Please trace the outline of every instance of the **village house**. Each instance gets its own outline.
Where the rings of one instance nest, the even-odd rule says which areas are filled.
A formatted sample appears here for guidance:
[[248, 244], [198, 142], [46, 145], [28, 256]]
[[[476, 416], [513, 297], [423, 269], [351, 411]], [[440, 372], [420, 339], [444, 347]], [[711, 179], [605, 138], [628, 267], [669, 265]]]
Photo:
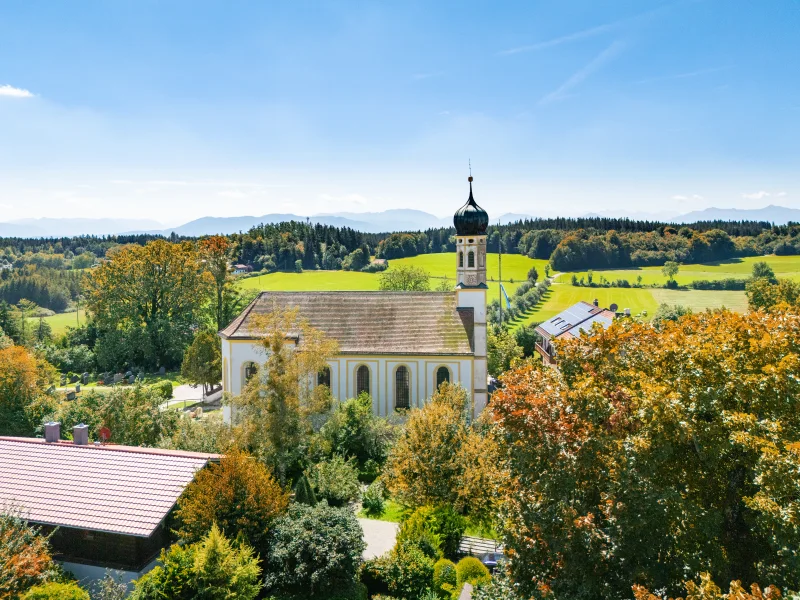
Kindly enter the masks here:
[[[375, 414], [385, 416], [399, 409], [422, 406], [442, 382], [459, 383], [469, 392], [472, 415], [477, 415], [487, 404], [486, 238], [489, 216], [473, 199], [471, 176], [469, 199], [454, 215], [456, 238], [455, 290], [446, 292], [365, 291], [289, 292], [264, 291], [227, 327], [220, 332], [222, 351], [223, 390], [235, 396], [239, 395], [248, 380], [266, 360], [259, 342], [261, 333], [255, 327], [256, 316], [278, 309], [298, 309], [301, 317], [339, 343], [339, 354], [328, 361], [328, 366], [317, 378], [316, 385], [327, 385], [338, 399], [354, 398], [364, 391], [371, 395]], [[303, 345], [301, 340], [287, 333], [287, 343]], [[226, 421], [232, 420], [231, 406], [224, 407]]]
[[597, 299], [592, 303], [582, 301], [563, 311], [554, 317], [536, 327], [535, 332], [540, 338], [535, 347], [537, 352], [541, 355], [544, 362], [551, 365], [556, 363], [556, 349], [553, 342], [557, 341], [577, 338], [584, 332], [590, 332], [595, 322], [604, 328], [608, 328], [614, 320], [616, 313], [611, 310], [600, 307]]
[[219, 455], [147, 448], [88, 443], [88, 426], [78, 426], [73, 430], [74, 441], [61, 441], [59, 423], [46, 424], [46, 439], [0, 437], [0, 507], [17, 513], [33, 525], [40, 526], [45, 534], [52, 534], [50, 541], [54, 557], [83, 584], [102, 579], [107, 569], [127, 583], [153, 568], [160, 551], [170, 545], [169, 517], [180, 495], [198, 471], [210, 462], [219, 460]]

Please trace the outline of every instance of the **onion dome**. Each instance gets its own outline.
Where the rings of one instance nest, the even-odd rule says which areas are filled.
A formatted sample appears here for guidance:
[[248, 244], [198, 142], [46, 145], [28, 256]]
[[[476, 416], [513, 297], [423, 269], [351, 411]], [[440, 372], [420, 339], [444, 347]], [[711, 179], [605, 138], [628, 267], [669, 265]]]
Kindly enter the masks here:
[[462, 236], [467, 235], [485, 235], [488, 227], [489, 221], [488, 213], [475, 202], [472, 191], [472, 183], [473, 179], [471, 175], [468, 179], [470, 186], [470, 191], [469, 198], [466, 204], [456, 211], [454, 218], [454, 224], [456, 231], [456, 235]]

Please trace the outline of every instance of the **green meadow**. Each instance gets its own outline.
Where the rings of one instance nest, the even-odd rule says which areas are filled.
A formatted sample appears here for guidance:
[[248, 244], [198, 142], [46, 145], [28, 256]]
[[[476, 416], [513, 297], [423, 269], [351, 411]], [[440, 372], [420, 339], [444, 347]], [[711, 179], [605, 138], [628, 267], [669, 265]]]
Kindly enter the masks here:
[[[755, 262], [763, 261], [769, 264], [778, 277], [800, 279], [800, 256], [771, 256], [749, 257], [710, 263], [680, 265], [678, 274], [675, 278], [679, 284], [684, 285], [695, 280], [716, 280], [730, 278], [746, 278], [750, 276]], [[640, 267], [638, 268], [603, 270], [593, 270], [594, 281], [598, 283], [601, 275], [610, 281], [614, 281], [618, 279], [626, 279], [632, 284], [637, 281], [637, 276], [642, 275], [642, 285], [662, 284], [668, 279], [663, 275], [661, 267]], [[566, 273], [561, 276], [562, 281], [568, 282], [571, 278], [572, 273]], [[587, 271], [575, 273], [577, 277], [587, 279]]]
[[[76, 327], [85, 323], [85, 312], [82, 308], [76, 316], [76, 312], [61, 313], [42, 318], [50, 325], [54, 335], [59, 335], [65, 332], [67, 327]], [[28, 327], [35, 327], [38, 323], [39, 317], [27, 318]]]

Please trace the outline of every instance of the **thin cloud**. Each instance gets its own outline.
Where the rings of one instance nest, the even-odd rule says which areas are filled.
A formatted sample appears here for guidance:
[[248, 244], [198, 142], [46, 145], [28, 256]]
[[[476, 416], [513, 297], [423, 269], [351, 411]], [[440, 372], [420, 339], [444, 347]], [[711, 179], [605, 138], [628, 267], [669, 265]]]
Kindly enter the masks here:
[[742, 198], [746, 199], [755, 200], [759, 200], [763, 199], [772, 195], [770, 192], [761, 190], [753, 193], [743, 193]]
[[729, 65], [727, 66], [723, 66], [707, 68], [688, 72], [645, 78], [635, 82], [637, 85], [655, 82], [673, 80], [686, 79], [719, 72], [731, 69], [733, 67]]
[[570, 96], [569, 91], [576, 87], [620, 53], [625, 45], [619, 40], [611, 44], [584, 66], [567, 79], [564, 83], [555, 90], [542, 97], [538, 104], [543, 105], [549, 104], [556, 101], [564, 99]]
[[17, 88], [7, 84], [3, 85], [0, 85], [0, 97], [28, 98], [36, 96], [27, 89]]
[[515, 48], [505, 50], [497, 53], [502, 56], [534, 51], [552, 47], [571, 42], [591, 37], [615, 30], [628, 20], [622, 20], [590, 28], [549, 40]]
[[693, 194], [691, 195], [676, 195], [672, 196], [673, 200], [681, 202], [688, 201], [696, 201], [705, 199], [702, 195], [697, 194]]

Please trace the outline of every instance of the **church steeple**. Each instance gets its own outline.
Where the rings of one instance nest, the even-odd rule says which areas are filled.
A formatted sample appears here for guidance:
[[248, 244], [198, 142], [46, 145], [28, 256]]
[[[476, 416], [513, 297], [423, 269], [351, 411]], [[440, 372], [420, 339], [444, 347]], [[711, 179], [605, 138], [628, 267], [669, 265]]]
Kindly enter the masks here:
[[468, 178], [470, 188], [469, 197], [465, 205], [458, 209], [454, 216], [454, 224], [456, 231], [457, 261], [457, 287], [481, 287], [486, 288], [486, 232], [489, 221], [488, 213], [474, 201], [472, 186], [473, 178], [470, 174]]

